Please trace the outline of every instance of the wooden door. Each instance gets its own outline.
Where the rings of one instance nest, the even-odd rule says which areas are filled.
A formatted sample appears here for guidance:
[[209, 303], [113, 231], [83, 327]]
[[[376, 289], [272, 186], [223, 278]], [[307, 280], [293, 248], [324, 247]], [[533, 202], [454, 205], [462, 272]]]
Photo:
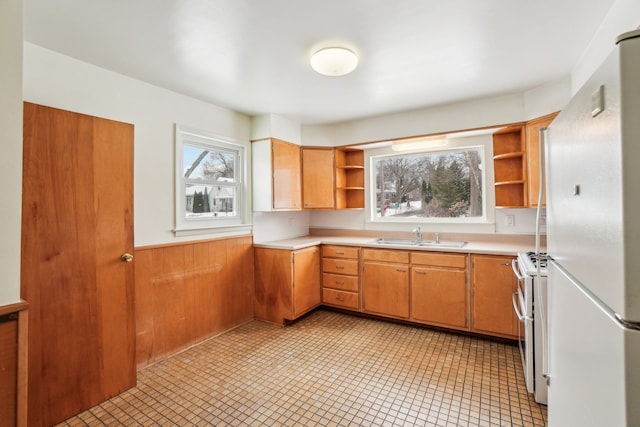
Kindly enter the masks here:
[[472, 255], [473, 317], [473, 330], [480, 332], [512, 337], [517, 337], [519, 323], [512, 306], [512, 296], [517, 288], [517, 280], [511, 268], [511, 257], [497, 256]]
[[308, 148], [302, 148], [302, 161], [303, 207], [306, 209], [330, 209], [334, 208], [334, 153], [333, 149]]
[[294, 274], [293, 287], [294, 299], [293, 310], [294, 318], [320, 305], [321, 301], [320, 274], [320, 251], [318, 246], [293, 252]]
[[272, 138], [272, 158], [273, 180], [273, 208], [287, 210], [301, 210], [301, 165], [300, 146]]
[[61, 421], [135, 385], [134, 265], [121, 259], [123, 253], [133, 253], [133, 126], [117, 122], [32, 104], [25, 102], [24, 112], [23, 197], [22, 214], [21, 295], [30, 304], [28, 354], [29, 372], [28, 396], [29, 426], [48, 426]]
[[427, 267], [411, 267], [411, 308], [412, 318], [419, 321], [460, 328], [465, 328], [467, 324], [467, 300], [466, 271], [450, 269]]
[[365, 261], [364, 264], [362, 284], [363, 298], [363, 306], [365, 311], [373, 313], [403, 318], [409, 318], [409, 269], [407, 265], [399, 264], [389, 264]]

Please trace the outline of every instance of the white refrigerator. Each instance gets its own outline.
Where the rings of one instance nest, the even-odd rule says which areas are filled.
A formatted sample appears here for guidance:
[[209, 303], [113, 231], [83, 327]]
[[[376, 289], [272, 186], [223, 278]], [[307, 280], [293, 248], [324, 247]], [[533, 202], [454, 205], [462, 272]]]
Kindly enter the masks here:
[[548, 264], [548, 361], [547, 372], [549, 377], [548, 408], [549, 426], [554, 427], [577, 426], [640, 426], [640, 29], [619, 36], [614, 51], [549, 126], [546, 141], [547, 197], [547, 250], [551, 259]]

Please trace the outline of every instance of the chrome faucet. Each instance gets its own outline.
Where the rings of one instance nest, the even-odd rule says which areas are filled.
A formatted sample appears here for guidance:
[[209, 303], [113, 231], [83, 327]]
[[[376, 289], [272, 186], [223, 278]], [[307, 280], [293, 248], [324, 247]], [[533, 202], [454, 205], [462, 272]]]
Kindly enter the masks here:
[[440, 237], [438, 232], [435, 232], [434, 235], [435, 239], [435, 243], [438, 244], [440, 243]]
[[412, 230], [415, 234], [416, 232], [417, 241], [420, 242], [421, 242], [423, 238], [422, 235], [421, 229], [418, 225], [418, 227]]

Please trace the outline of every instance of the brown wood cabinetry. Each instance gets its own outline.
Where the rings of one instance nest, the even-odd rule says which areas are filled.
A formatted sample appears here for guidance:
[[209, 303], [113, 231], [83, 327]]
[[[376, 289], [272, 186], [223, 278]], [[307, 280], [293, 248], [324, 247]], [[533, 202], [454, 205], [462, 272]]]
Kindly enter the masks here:
[[322, 249], [323, 258], [322, 263], [323, 270], [322, 285], [322, 300], [324, 304], [355, 310], [360, 310], [359, 275], [359, 247], [324, 245]]
[[[525, 138], [527, 161], [527, 176], [528, 198], [528, 206], [532, 208], [537, 207], [540, 187], [539, 182], [540, 176], [539, 172], [540, 158], [539, 159], [541, 141], [539, 133], [540, 129], [548, 126], [558, 113], [556, 112], [527, 122], [525, 126]], [[546, 198], [543, 190], [542, 206], [544, 207]]]
[[301, 169], [300, 146], [273, 138], [271, 141], [272, 145], [273, 183], [273, 209], [293, 210], [301, 208]]
[[364, 154], [363, 150], [353, 149], [339, 148], [335, 150], [335, 171], [336, 209], [364, 209]]
[[301, 146], [274, 138], [270, 138], [252, 142], [252, 149], [253, 209], [257, 211], [300, 210], [302, 206], [301, 183]]
[[335, 189], [334, 170], [334, 150], [330, 148], [302, 147], [302, 185], [303, 209], [332, 209], [335, 207], [334, 198]]
[[525, 144], [524, 145], [523, 126], [518, 125], [505, 128], [495, 132], [493, 136], [495, 201], [496, 207], [527, 207], [526, 169]]
[[409, 318], [409, 252], [401, 251], [370, 249], [364, 248], [363, 253], [363, 275], [362, 280], [363, 310], [369, 313], [406, 319]]
[[418, 322], [459, 329], [468, 330], [468, 314], [469, 310], [468, 299], [469, 292], [467, 284], [467, 254], [428, 253], [430, 252], [411, 252], [411, 319]]
[[511, 338], [517, 338], [518, 332], [518, 321], [512, 306], [512, 296], [517, 288], [517, 280], [511, 268], [512, 257], [504, 256], [478, 255], [471, 255], [472, 281], [472, 331], [487, 334]]
[[493, 134], [494, 170], [495, 199], [496, 207], [514, 208], [537, 207], [539, 190], [539, 157], [540, 149], [539, 130], [549, 125], [558, 113], [556, 112], [524, 123], [500, 129]]
[[293, 320], [321, 304], [320, 277], [320, 251], [318, 246], [293, 251], [267, 248], [255, 248], [255, 302], [254, 311], [256, 319], [283, 325], [288, 320]]

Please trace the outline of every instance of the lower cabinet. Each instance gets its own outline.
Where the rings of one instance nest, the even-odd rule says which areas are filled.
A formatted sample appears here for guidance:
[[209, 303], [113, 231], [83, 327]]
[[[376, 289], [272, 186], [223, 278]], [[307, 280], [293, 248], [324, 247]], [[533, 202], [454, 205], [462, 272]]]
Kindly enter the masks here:
[[512, 296], [517, 288], [517, 281], [511, 269], [512, 256], [506, 256], [413, 250], [361, 248], [352, 246], [322, 245], [322, 260], [318, 246], [294, 251], [262, 248], [255, 248], [255, 318], [282, 325], [288, 320], [293, 320], [321, 304], [334, 307], [418, 323], [517, 340], [519, 324], [512, 307]]
[[517, 289], [517, 280], [512, 270], [511, 265], [513, 257], [505, 256], [477, 255], [471, 255], [472, 275], [472, 331], [510, 338], [517, 338], [519, 324], [512, 305], [512, 295]]
[[254, 311], [256, 319], [283, 325], [288, 320], [294, 320], [321, 304], [320, 276], [320, 251], [318, 246], [293, 251], [267, 248], [255, 248], [255, 300]]
[[356, 247], [325, 245], [322, 249], [323, 256], [322, 263], [323, 274], [322, 279], [322, 303], [329, 305], [352, 310], [360, 310], [359, 277], [359, 253], [360, 249]]
[[363, 310], [368, 313], [407, 319], [409, 315], [409, 253], [405, 251], [400, 251], [369, 249], [363, 249], [363, 274], [362, 278]]
[[411, 319], [418, 322], [459, 329], [468, 330], [469, 294], [467, 282], [467, 254], [426, 253], [413, 253], [411, 256]]

